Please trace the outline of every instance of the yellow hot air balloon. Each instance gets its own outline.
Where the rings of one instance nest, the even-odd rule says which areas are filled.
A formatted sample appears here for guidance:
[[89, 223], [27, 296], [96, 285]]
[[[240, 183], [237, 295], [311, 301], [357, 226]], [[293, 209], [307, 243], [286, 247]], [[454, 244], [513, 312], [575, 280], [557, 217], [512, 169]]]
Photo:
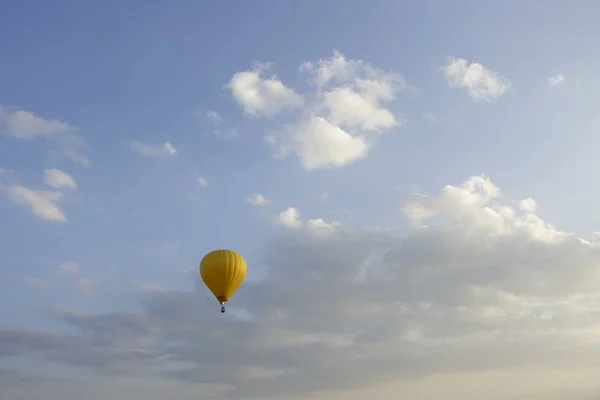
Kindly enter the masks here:
[[221, 305], [221, 313], [225, 312], [225, 304], [236, 291], [245, 279], [247, 271], [247, 266], [243, 257], [238, 253], [232, 250], [221, 249], [212, 251], [206, 254], [201, 261], [199, 268], [201, 277], [205, 284], [217, 299]]

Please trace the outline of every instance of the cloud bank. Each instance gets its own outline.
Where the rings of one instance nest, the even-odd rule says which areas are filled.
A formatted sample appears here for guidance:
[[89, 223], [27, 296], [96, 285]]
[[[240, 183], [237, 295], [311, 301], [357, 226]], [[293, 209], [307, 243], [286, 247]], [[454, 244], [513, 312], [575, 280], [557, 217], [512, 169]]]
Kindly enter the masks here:
[[[598, 383], [593, 372], [600, 358], [600, 303], [599, 286], [600, 242], [596, 236], [584, 240], [558, 229], [538, 215], [534, 199], [524, 199], [517, 208], [508, 200], [503, 200], [500, 188], [486, 176], [474, 176], [457, 185], [447, 185], [434, 195], [414, 194], [399, 208], [414, 227], [403, 234], [338, 226], [326, 236], [299, 227], [303, 224], [299, 210], [289, 208], [281, 218], [285, 228], [268, 242], [261, 259], [269, 271], [265, 281], [245, 283], [232, 302], [230, 312], [222, 317], [215, 302], [205, 300], [207, 293], [197, 277], [195, 291], [141, 290], [137, 293], [140, 309], [136, 312], [92, 313], [52, 310], [48, 314], [71, 328], [69, 333], [18, 330], [5, 328], [0, 329], [0, 358], [34, 359], [73, 367], [117, 381], [143, 379], [180, 381], [182, 395], [197, 389], [196, 399], [223, 398], [302, 398], [313, 392], [330, 399], [351, 389], [390, 388], [386, 397], [401, 390], [424, 399], [438, 399], [485, 390], [475, 381], [467, 392], [448, 382], [472, 382], [474, 376], [489, 384], [486, 399], [524, 398], [525, 392], [563, 394], [586, 400]], [[536, 383], [518, 382], [506, 389], [502, 380], [527, 369]], [[438, 382], [429, 392], [414, 382]], [[497, 397], [489, 388], [504, 387]], [[549, 383], [542, 382], [551, 375], [557, 377]], [[566, 369], [557, 374], [557, 362]], [[554, 398], [533, 396], [529, 399]]]

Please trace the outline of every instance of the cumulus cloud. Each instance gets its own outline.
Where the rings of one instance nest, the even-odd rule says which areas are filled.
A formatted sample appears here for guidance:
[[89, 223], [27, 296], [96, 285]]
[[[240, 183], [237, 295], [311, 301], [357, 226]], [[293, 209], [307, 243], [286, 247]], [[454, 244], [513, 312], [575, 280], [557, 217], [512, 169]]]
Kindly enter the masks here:
[[354, 136], [321, 117], [312, 116], [297, 124], [286, 125], [280, 136], [269, 136], [266, 140], [276, 148], [276, 157], [285, 157], [293, 153], [298, 156], [303, 167], [308, 170], [329, 166], [339, 167], [363, 158], [366, 154], [368, 148], [367, 139], [362, 135]]
[[262, 194], [257, 193], [253, 193], [252, 195], [248, 197], [245, 201], [251, 204], [260, 206], [262, 205], [266, 205], [270, 203], [270, 200], [266, 199]]
[[[279, 231], [266, 245], [260, 261], [268, 270], [266, 280], [245, 283], [232, 299], [229, 313], [220, 315], [217, 303], [202, 300], [208, 293], [196, 276], [196, 291], [148, 290], [138, 292], [140, 311], [81, 314], [55, 310], [49, 315], [73, 328], [69, 333], [39, 332], [0, 328], [0, 358], [23, 357], [65, 364], [106, 376], [134, 379], [141, 376], [163, 382], [179, 381], [186, 388], [211, 383], [220, 389], [216, 398], [362, 398], [369, 394], [386, 399], [397, 398], [398, 391], [425, 400], [474, 396], [495, 400], [515, 398], [542, 400], [565, 394], [564, 398], [587, 399], [598, 389], [597, 362], [600, 356], [600, 297], [597, 290], [600, 277], [600, 243], [595, 236], [584, 241], [555, 227], [535, 214], [534, 209], [514, 208], [495, 183], [487, 176], [473, 176], [458, 184], [446, 185], [436, 194], [413, 195], [400, 207], [415, 227], [401, 236], [377, 230], [345, 229], [341, 226], [329, 235], [313, 235], [303, 228]], [[303, 221], [297, 209], [288, 208], [283, 215], [296, 226]], [[216, 397], [199, 390], [196, 394], [200, 400]]]
[[510, 88], [511, 84], [510, 80], [500, 76], [478, 63], [469, 63], [466, 59], [452, 57], [448, 57], [448, 62], [443, 68], [449, 86], [455, 88], [462, 88], [466, 89], [471, 97], [475, 100], [491, 101], [495, 100], [501, 96]]
[[64, 212], [60, 207], [60, 202], [64, 195], [59, 191], [44, 191], [31, 189], [21, 185], [16, 184], [11, 186], [8, 191], [9, 195], [13, 202], [28, 207], [32, 213], [46, 220], [57, 222], [66, 222], [67, 218]]
[[62, 159], [68, 159], [75, 163], [85, 166], [91, 166], [91, 160], [82, 152], [86, 145], [84, 139], [74, 133], [76, 129], [65, 122], [59, 120], [42, 118], [29, 111], [14, 109], [0, 105], [0, 136], [30, 141], [39, 138], [44, 137], [53, 140], [56, 146], [52, 149], [48, 151], [48, 155], [56, 162]]
[[560, 73], [559, 74], [553, 77], [548, 78], [548, 85], [551, 87], [564, 83], [564, 82], [566, 78], [564, 74]]
[[529, 198], [524, 199], [519, 202], [519, 207], [521, 211], [528, 213], [534, 214], [537, 210], [537, 203], [533, 198], [529, 197]]
[[312, 232], [318, 234], [325, 233], [329, 233], [333, 232], [337, 228], [341, 226], [341, 225], [338, 221], [334, 221], [330, 223], [326, 222], [321, 218], [317, 218], [315, 219], [309, 219], [307, 222], [307, 229]]
[[395, 100], [397, 92], [407, 87], [405, 80], [400, 74], [384, 71], [364, 61], [348, 59], [338, 51], [334, 51], [332, 57], [314, 63], [306, 62], [301, 67], [301, 71], [308, 74], [313, 92], [301, 96], [274, 77], [264, 79], [261, 68], [235, 74], [227, 87], [231, 89], [234, 99], [241, 104], [248, 115], [273, 117], [285, 109], [293, 109], [297, 111], [292, 122], [284, 124], [281, 128], [266, 136], [265, 140], [272, 146], [275, 157], [279, 158], [296, 155], [306, 170], [328, 167], [340, 167], [357, 161], [365, 157], [370, 147], [376, 140], [377, 134], [402, 125], [404, 119], [383, 106], [385, 102]]
[[132, 150], [143, 156], [154, 157], [172, 156], [176, 155], [177, 151], [175, 147], [169, 142], [166, 142], [162, 145], [157, 145], [143, 142], [139, 141], [132, 141], [130, 144]]
[[321, 234], [332, 233], [341, 225], [337, 220], [330, 223], [325, 222], [322, 218], [316, 218], [307, 220], [306, 222], [302, 220], [300, 211], [297, 208], [289, 207], [281, 212], [275, 217], [275, 222], [280, 225], [290, 229], [296, 229], [304, 227], [310, 232], [314, 234]]
[[293, 109], [301, 106], [303, 102], [303, 98], [292, 89], [285, 86], [277, 77], [273, 76], [267, 78], [263, 75], [270, 67], [265, 64], [256, 63], [252, 70], [235, 73], [230, 81], [225, 87], [231, 91], [234, 99], [242, 108], [245, 114], [252, 116], [265, 116], [271, 118], [286, 109]]
[[299, 210], [293, 207], [289, 207], [284, 210], [277, 215], [277, 222], [282, 225], [289, 228], [297, 228], [303, 224], [300, 220], [300, 214]]
[[49, 186], [53, 187], [55, 189], [60, 189], [65, 188], [74, 189], [78, 187], [73, 177], [64, 171], [54, 168], [50, 169], [44, 169], [44, 183]]

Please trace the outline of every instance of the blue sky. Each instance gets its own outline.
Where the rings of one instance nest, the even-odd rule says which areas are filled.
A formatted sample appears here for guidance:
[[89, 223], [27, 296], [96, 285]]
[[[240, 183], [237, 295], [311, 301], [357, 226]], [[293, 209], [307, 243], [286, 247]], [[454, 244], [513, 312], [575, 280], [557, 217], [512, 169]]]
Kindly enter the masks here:
[[[191, 396], [199, 382], [232, 385], [222, 396], [245, 394], [262, 398], [283, 393], [308, 399], [360, 396], [360, 390], [345, 383], [354, 371], [324, 376], [315, 387], [326, 394], [306, 394], [300, 387], [312, 378], [301, 369], [325, 364], [311, 348], [298, 353], [270, 354], [259, 360], [224, 358], [223, 371], [243, 364], [247, 375], [223, 381], [206, 373], [203, 357], [188, 359], [170, 352], [169, 337], [185, 343], [191, 355], [207, 343], [186, 341], [184, 333], [166, 328], [170, 320], [203, 337], [243, 322], [250, 333], [259, 321], [276, 331], [267, 336], [288, 343], [291, 334], [323, 338], [323, 334], [356, 335], [368, 321], [375, 331], [362, 334], [383, 346], [393, 332], [410, 340], [437, 340], [436, 330], [462, 340], [484, 329], [468, 325], [481, 316], [474, 299], [503, 314], [543, 313], [560, 303], [565, 317], [543, 322], [564, 330], [563, 342], [575, 331], [588, 334], [597, 328], [579, 320], [584, 295], [588, 313], [596, 313], [596, 294], [586, 286], [597, 281], [597, 252], [592, 234], [600, 225], [595, 209], [599, 195], [593, 184], [600, 168], [596, 93], [600, 90], [597, 16], [600, 6], [590, 1], [573, 6], [566, 2], [392, 1], [294, 1], [240, 2], [6, 2], [0, 15], [0, 345], [0, 355], [0, 373], [34, 380], [29, 387], [44, 388], [53, 400], [76, 395], [43, 380], [46, 363], [58, 363], [65, 379], [80, 365], [88, 375], [71, 392], [101, 385], [140, 399], [155, 375], [146, 365], [123, 374], [140, 380], [117, 382], [95, 363], [69, 358], [83, 332], [108, 343], [115, 354], [126, 346], [152, 348], [158, 360], [178, 360], [196, 365], [188, 375], [158, 374], [166, 386], [164, 396]], [[248, 281], [231, 310], [253, 314], [252, 322], [222, 318], [197, 279], [197, 264], [207, 251], [222, 247], [238, 249], [249, 263]], [[381, 264], [388, 283], [416, 282], [402, 300], [384, 287], [379, 301], [413, 307], [429, 306], [397, 321], [385, 315], [375, 321], [348, 309], [354, 298], [370, 301], [377, 273], [357, 288], [339, 276], [372, 264]], [[363, 389], [375, 384], [383, 398], [399, 388], [431, 400], [443, 397], [445, 371], [425, 368], [420, 383], [404, 383], [404, 353], [388, 377], [364, 377]], [[373, 363], [374, 371], [391, 363], [355, 337], [346, 354], [330, 343], [333, 363], [347, 364], [360, 353]], [[320, 298], [314, 276], [339, 281], [340, 298], [331, 302], [333, 317], [307, 303]], [[495, 381], [494, 373], [519, 374], [539, 358], [529, 352], [511, 367], [493, 362], [483, 381]], [[528, 338], [541, 327], [510, 319], [494, 322], [487, 330], [508, 332], [519, 322]], [[141, 331], [162, 325], [160, 338], [129, 336], [118, 330], [138, 324]], [[204, 319], [178, 321], [162, 313], [178, 304]], [[18, 378], [0, 387], [16, 399], [32, 397]], [[581, 400], [594, 383], [589, 379], [573, 392], [567, 383], [555, 390]], [[276, 322], [277, 312], [306, 316], [306, 325]], [[285, 288], [270, 311], [265, 291], [278, 285]], [[491, 273], [452, 269], [478, 259]], [[473, 362], [461, 352], [462, 378], [472, 379]], [[588, 367], [584, 356], [574, 350], [574, 369], [584, 376]], [[474, 313], [468, 324], [447, 307], [465, 307]], [[292, 375], [255, 378], [274, 365]], [[265, 343], [250, 340], [242, 354], [254, 354]], [[433, 307], [448, 319], [434, 323], [426, 313]], [[512, 393], [492, 392], [507, 399], [527, 391], [516, 386]], [[484, 341], [492, 355], [506, 343]], [[535, 376], [550, 379], [558, 373], [549, 367]], [[49, 346], [46, 353], [35, 352], [37, 339]], [[286, 279], [296, 279], [311, 287], [287, 286]], [[254, 193], [265, 197], [264, 205], [248, 201]], [[119, 360], [105, 360], [104, 368], [120, 367]], [[425, 276], [419, 272], [434, 265], [437, 273]], [[460, 350], [444, 347], [441, 358]], [[542, 383], [531, 392], [544, 397]], [[421, 392], [432, 383], [440, 392]], [[576, 267], [556, 255], [570, 255]], [[498, 238], [482, 246], [481, 237]], [[64, 335], [65, 344], [51, 334]]]

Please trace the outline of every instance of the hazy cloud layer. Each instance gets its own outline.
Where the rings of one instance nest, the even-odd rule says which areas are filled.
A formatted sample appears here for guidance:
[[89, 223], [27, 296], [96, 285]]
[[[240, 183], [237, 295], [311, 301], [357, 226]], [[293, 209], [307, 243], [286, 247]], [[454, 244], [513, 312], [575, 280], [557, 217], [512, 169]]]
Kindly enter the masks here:
[[[270, 240], [261, 259], [269, 269], [267, 280], [245, 284], [235, 296], [228, 314], [220, 315], [216, 302], [206, 299], [207, 291], [198, 280], [195, 292], [145, 290], [138, 292], [140, 311], [100, 314], [52, 311], [51, 316], [75, 329], [72, 333], [29, 332], [3, 328], [0, 332], [0, 356], [33, 358], [87, 369], [114, 379], [176, 379], [184, 385], [215, 384], [223, 391], [220, 398], [285, 398], [320, 392], [324, 398], [349, 389], [364, 389], [372, 384], [411, 389], [425, 399], [439, 399], [442, 393], [413, 388], [414, 380], [441, 384], [451, 373], [459, 380], [477, 373], [494, 382], [522, 368], [539, 368], [543, 377], [553, 376], [556, 364], [577, 366], [562, 372], [566, 378], [547, 385], [540, 379], [536, 384], [520, 383], [490, 399], [509, 399], [506, 393], [532, 393], [530, 399], [544, 399], [546, 387], [586, 399], [595, 382], [589, 372], [598, 366], [600, 321], [599, 282], [600, 248], [594, 238], [583, 240], [562, 232], [537, 216], [531, 206], [522, 211], [499, 201], [500, 189], [485, 176], [474, 176], [459, 185], [448, 185], [435, 195], [414, 195], [400, 207], [415, 225], [405, 236], [370, 230], [351, 230], [340, 227], [329, 235], [316, 235], [310, 230], [290, 229]], [[197, 399], [216, 398], [197, 392]]]

